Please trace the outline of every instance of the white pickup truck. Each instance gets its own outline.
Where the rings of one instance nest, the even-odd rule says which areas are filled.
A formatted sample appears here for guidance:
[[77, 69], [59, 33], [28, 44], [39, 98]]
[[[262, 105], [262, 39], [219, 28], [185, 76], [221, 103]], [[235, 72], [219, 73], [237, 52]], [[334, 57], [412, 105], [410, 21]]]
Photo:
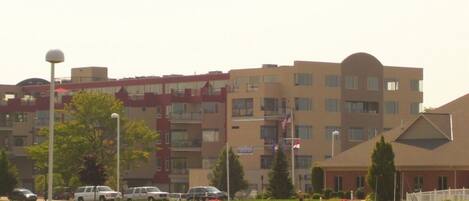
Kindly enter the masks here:
[[111, 189], [110, 187], [106, 186], [83, 186], [78, 188], [77, 189], [74, 194], [75, 201], [93, 201], [96, 197], [96, 201], [115, 201], [123, 197], [120, 192], [117, 192]]
[[132, 187], [126, 190], [123, 196], [124, 200], [125, 201], [168, 201], [169, 199], [169, 195], [167, 192], [163, 192], [159, 189], [157, 187], [149, 186], [145, 186], [141, 187]]

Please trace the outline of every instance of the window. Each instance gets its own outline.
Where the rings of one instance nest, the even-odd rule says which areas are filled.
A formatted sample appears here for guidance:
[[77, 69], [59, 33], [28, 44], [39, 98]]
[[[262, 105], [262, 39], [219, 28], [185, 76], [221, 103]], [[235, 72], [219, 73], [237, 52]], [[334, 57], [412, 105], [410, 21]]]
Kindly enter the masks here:
[[388, 114], [398, 114], [399, 112], [399, 105], [397, 101], [387, 101], [383, 104], [385, 104], [385, 113]]
[[307, 169], [311, 168], [312, 161], [312, 157], [311, 155], [308, 155], [304, 156], [295, 156], [295, 169]]
[[333, 158], [332, 157], [332, 156], [328, 154], [324, 155], [324, 158], [325, 160]]
[[339, 76], [337, 75], [326, 75], [325, 83], [326, 87], [338, 87], [339, 85]]
[[169, 172], [170, 168], [170, 160], [169, 159], [165, 159], [165, 171], [168, 172]]
[[337, 99], [326, 99], [326, 111], [329, 112], [338, 112], [339, 110], [339, 100]]
[[296, 138], [307, 139], [311, 139], [312, 133], [312, 126], [308, 125], [297, 125], [295, 128], [295, 136]]
[[14, 146], [21, 147], [25, 146], [26, 144], [26, 136], [14, 136]]
[[186, 130], [171, 130], [171, 146], [176, 147], [186, 146], [188, 142], [189, 138], [189, 136]]
[[202, 109], [204, 113], [217, 113], [218, 111], [218, 104], [215, 102], [203, 102], [202, 105]]
[[251, 98], [243, 98], [239, 99], [233, 99], [232, 111], [232, 115], [233, 117], [246, 116], [252, 116], [253, 114], [253, 99]]
[[295, 76], [295, 85], [298, 86], [303, 86], [312, 85], [313, 80], [312, 75], [313, 74], [307, 73], [296, 73]]
[[367, 82], [367, 89], [371, 91], [378, 91], [379, 89], [379, 82], [377, 77], [368, 77]]
[[218, 129], [204, 129], [202, 133], [203, 142], [218, 142], [219, 140], [219, 133]]
[[295, 98], [295, 109], [298, 111], [310, 111], [312, 108], [312, 102], [310, 98]]
[[386, 79], [384, 82], [384, 86], [386, 91], [397, 91], [399, 87], [399, 81], [395, 79]]
[[211, 169], [216, 162], [217, 160], [217, 158], [207, 157], [208, 158], [203, 158], [202, 161], [202, 168], [205, 169]]
[[423, 90], [422, 83], [424, 82], [421, 80], [411, 80], [410, 83], [410, 87], [412, 91], [417, 91], [422, 92]]
[[415, 103], [411, 103], [410, 108], [410, 114], [414, 114], [412, 115], [419, 114], [421, 111], [422, 113], [422, 104], [418, 102], [413, 102]]
[[266, 83], [275, 83], [279, 82], [279, 77], [275, 75], [267, 75], [263, 76], [263, 82]]
[[438, 190], [444, 190], [448, 189], [448, 177], [446, 176], [439, 176], [438, 179]]
[[358, 89], [358, 76], [345, 76], [345, 88], [348, 89]]
[[27, 113], [21, 112], [17, 112], [19, 113], [15, 113], [15, 121], [18, 122], [26, 122], [27, 120]]
[[264, 115], [271, 115], [276, 114], [278, 113], [279, 105], [279, 100], [276, 98], [264, 98], [263, 103], [262, 107], [261, 105], [261, 110], [263, 110], [266, 114]]
[[272, 165], [272, 156], [270, 155], [262, 155], [261, 158], [260, 163], [261, 161], [261, 169], [270, 169]]
[[174, 113], [185, 113], [187, 108], [185, 107], [187, 107], [186, 104], [182, 103], [172, 103], [171, 106], [171, 112]]
[[423, 176], [415, 176], [414, 179], [414, 191], [417, 192], [422, 191], [423, 189]]
[[350, 128], [349, 127], [348, 132], [349, 141], [363, 141], [364, 139], [364, 129], [362, 128]]
[[376, 128], [369, 128], [368, 131], [368, 139], [372, 139], [373, 138], [377, 135], [378, 131], [378, 129]]
[[157, 158], [156, 161], [156, 169], [157, 171], [161, 171], [162, 169], [162, 164], [161, 159]]
[[356, 188], [362, 188], [364, 187], [365, 179], [364, 181], [364, 176], [357, 176], [356, 179]]
[[331, 134], [335, 131], [339, 131], [340, 133], [340, 127], [336, 126], [326, 126], [325, 129], [325, 139], [330, 140], [332, 139], [332, 135], [334, 134]]
[[378, 103], [377, 102], [373, 102], [355, 101], [346, 101], [345, 103], [345, 107], [347, 112], [360, 113], [378, 113], [379, 111]]
[[342, 191], [342, 176], [335, 176], [334, 179], [334, 191], [337, 192]]
[[171, 172], [174, 173], [179, 174], [183, 174], [187, 173], [187, 162], [186, 158], [172, 158], [171, 161]]
[[277, 135], [277, 127], [275, 126], [268, 125], [264, 125], [262, 126], [261, 127], [261, 139], [264, 139], [264, 144], [272, 144], [276, 143]]

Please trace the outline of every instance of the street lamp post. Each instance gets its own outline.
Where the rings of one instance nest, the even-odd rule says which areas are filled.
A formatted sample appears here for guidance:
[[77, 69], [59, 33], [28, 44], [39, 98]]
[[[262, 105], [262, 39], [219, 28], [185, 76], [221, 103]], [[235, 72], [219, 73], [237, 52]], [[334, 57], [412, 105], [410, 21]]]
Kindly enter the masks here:
[[337, 130], [336, 130], [332, 132], [332, 137], [331, 135], [332, 139], [332, 147], [331, 154], [331, 158], [334, 157], [334, 142], [335, 136], [338, 136], [339, 135], [339, 131]]
[[52, 49], [47, 52], [46, 57], [47, 62], [51, 63], [50, 84], [49, 117], [49, 132], [48, 167], [48, 200], [52, 200], [53, 182], [53, 154], [54, 134], [54, 99], [55, 83], [55, 79], [54, 72], [55, 63], [60, 63], [64, 61], [64, 55], [62, 51], [58, 49]]
[[117, 192], [120, 192], [120, 118], [119, 114], [116, 113], [112, 113], [111, 116], [111, 118], [116, 118], [117, 120], [117, 176], [116, 174], [117, 179], [116, 188]]

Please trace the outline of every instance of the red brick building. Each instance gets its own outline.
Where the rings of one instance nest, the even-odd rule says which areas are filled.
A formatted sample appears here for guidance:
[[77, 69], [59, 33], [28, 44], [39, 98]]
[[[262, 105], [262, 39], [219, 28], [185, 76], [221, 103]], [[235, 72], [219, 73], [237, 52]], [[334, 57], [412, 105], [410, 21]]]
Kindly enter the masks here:
[[[387, 142], [391, 142], [395, 156], [395, 164], [397, 172], [395, 177], [396, 195], [403, 198], [406, 192], [427, 191], [438, 189], [458, 188], [469, 187], [469, 153], [468, 149], [469, 143], [469, 93], [459, 98], [428, 113], [422, 113], [413, 120], [382, 134]], [[344, 191], [355, 190], [359, 187], [364, 187], [368, 192], [369, 188], [366, 183], [367, 168], [372, 164], [370, 157], [376, 143], [381, 137], [374, 138], [337, 155], [333, 159], [322, 161], [319, 165], [324, 168], [324, 178], [325, 188], [329, 188], [335, 191]]]

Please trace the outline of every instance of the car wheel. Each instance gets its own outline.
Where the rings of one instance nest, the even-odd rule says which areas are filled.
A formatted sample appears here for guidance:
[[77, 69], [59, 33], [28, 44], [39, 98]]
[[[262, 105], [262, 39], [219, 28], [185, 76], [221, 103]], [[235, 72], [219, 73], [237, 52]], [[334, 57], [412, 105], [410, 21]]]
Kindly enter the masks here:
[[149, 197], [148, 200], [149, 201], [154, 201], [154, 198], [153, 197]]
[[80, 197], [76, 200], [80, 201], [84, 201], [82, 197]]
[[101, 196], [99, 199], [99, 201], [105, 201], [105, 198]]
[[127, 201], [131, 201], [133, 200], [129, 198], [128, 200], [127, 198]]

